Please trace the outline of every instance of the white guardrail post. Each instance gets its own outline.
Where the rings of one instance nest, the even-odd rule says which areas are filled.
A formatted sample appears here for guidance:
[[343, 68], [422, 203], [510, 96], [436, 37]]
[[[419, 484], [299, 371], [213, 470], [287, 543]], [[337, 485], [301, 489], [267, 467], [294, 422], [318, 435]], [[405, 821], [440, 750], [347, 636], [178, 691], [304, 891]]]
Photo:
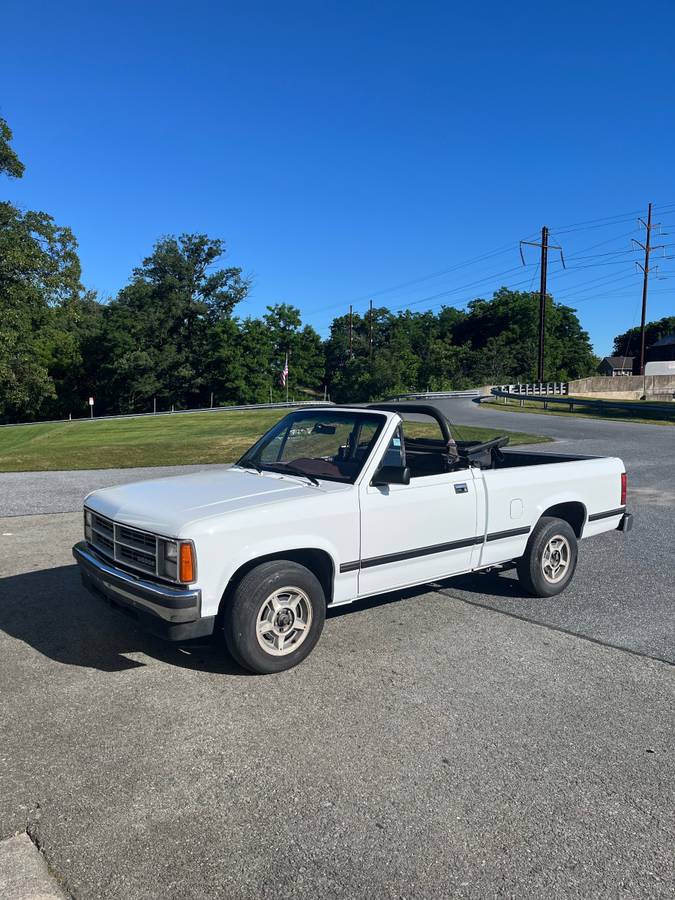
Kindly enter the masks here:
[[564, 382], [546, 382], [520, 383], [504, 384], [496, 386], [497, 390], [511, 394], [530, 396], [568, 395], [568, 383]]

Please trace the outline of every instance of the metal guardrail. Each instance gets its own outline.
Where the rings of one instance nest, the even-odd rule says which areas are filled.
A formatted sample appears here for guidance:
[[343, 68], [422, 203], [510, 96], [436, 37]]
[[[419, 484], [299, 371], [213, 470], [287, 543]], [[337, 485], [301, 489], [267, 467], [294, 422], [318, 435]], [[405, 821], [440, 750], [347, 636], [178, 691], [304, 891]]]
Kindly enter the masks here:
[[390, 400], [413, 400], [455, 398], [463, 398], [461, 397], [474, 398], [480, 396], [480, 391], [477, 389], [469, 389], [471, 390], [459, 391], [420, 392], [396, 395]]
[[332, 401], [317, 400], [319, 401], [304, 401], [241, 405], [237, 406], [224, 406], [161, 411], [155, 412], [90, 417], [90, 416], [57, 420], [45, 420], [29, 422], [8, 423], [0, 424], [0, 428], [5, 427], [10, 427], [78, 422], [112, 421], [119, 419], [148, 418], [195, 413], [211, 413], [256, 410], [323, 406], [334, 406]]
[[[600, 399], [596, 400], [574, 397], [569, 395], [564, 397], [524, 395], [501, 390], [497, 388], [492, 388], [491, 392], [493, 396], [505, 398], [505, 402], [509, 399], [519, 401], [520, 407], [524, 405], [525, 400], [542, 403], [546, 410], [549, 404], [567, 406], [571, 412], [577, 407], [608, 411], [615, 409], [630, 410], [644, 416], [650, 413], [668, 413], [675, 417], [675, 402], [671, 404], [661, 404], [647, 403], [643, 406], [639, 406], [639, 401], [625, 402]], [[480, 399], [490, 399], [484, 397]]]

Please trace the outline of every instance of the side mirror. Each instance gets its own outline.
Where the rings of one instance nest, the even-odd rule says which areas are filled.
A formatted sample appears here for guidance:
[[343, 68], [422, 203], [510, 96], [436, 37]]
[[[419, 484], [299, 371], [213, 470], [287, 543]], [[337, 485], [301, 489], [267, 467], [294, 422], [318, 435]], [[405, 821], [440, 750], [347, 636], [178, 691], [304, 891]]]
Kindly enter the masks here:
[[409, 467], [382, 465], [376, 473], [372, 481], [372, 485], [383, 485], [394, 484], [409, 485], [411, 477]]

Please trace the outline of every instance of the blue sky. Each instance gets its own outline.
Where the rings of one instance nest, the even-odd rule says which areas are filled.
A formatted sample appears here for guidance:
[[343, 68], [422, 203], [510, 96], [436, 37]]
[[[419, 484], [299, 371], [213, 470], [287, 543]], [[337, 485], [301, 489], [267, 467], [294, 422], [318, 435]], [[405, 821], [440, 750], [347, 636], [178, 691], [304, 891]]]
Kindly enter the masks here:
[[[72, 227], [80, 243], [85, 283], [105, 295], [114, 295], [160, 234], [200, 231], [226, 239], [229, 261], [252, 275], [255, 287], [239, 314], [260, 314], [268, 303], [283, 301], [300, 306], [305, 319], [324, 333], [333, 316], [368, 303], [421, 309], [464, 304], [474, 296], [489, 296], [500, 284], [537, 288], [536, 250], [527, 254], [528, 266], [520, 269], [517, 242], [548, 224], [566, 250], [568, 271], [551, 259], [549, 287], [556, 297], [576, 307], [600, 354], [610, 351], [612, 336], [639, 321], [640, 283], [629, 238], [641, 236], [636, 218], [652, 199], [656, 217], [675, 236], [675, 117], [673, 108], [675, 4], [656, 1], [646, 10], [624, 2], [556, 4], [347, 2], [209, 3], [26, 3], [4, 0], [0, 111], [15, 132], [15, 147], [28, 167], [22, 182], [2, 183], [2, 195], [27, 208], [41, 208]], [[649, 319], [675, 313], [675, 261], [662, 260], [660, 274], [672, 278], [652, 281]]]

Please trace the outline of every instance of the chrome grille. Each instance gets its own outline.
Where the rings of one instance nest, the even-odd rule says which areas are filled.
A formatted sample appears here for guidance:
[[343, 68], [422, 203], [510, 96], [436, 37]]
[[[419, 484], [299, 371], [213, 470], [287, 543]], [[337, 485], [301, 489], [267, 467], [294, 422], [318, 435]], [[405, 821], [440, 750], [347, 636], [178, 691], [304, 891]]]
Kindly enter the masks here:
[[91, 543], [94, 548], [111, 559], [134, 569], [157, 576], [158, 572], [157, 561], [157, 537], [150, 533], [119, 524], [97, 513], [92, 512], [92, 526]]

